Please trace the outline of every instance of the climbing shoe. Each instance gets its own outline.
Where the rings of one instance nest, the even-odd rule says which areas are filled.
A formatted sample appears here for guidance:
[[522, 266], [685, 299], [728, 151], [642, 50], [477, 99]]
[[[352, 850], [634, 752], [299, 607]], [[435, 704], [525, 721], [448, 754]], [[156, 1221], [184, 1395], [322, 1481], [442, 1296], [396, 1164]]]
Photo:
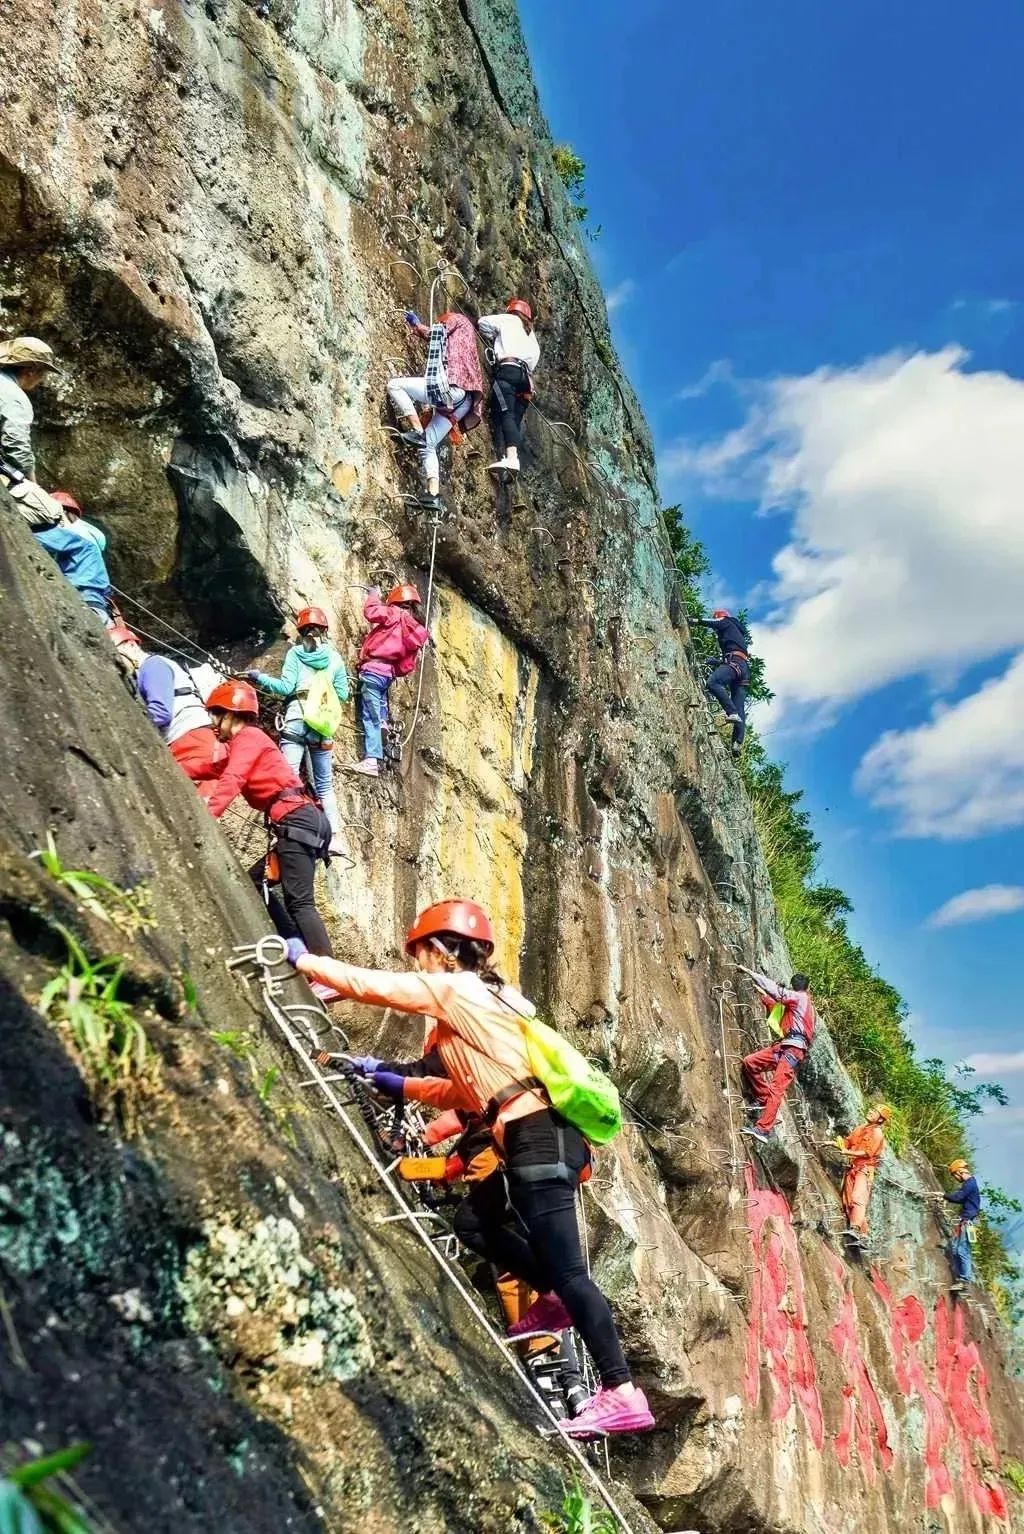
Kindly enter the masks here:
[[734, 760], [738, 760], [742, 753], [742, 746], [736, 742], [731, 745], [731, 754]]
[[422, 492], [415, 497], [415, 503], [421, 508], [439, 512], [443, 509], [441, 499], [439, 494], [432, 494], [428, 492]]
[[546, 1332], [557, 1333], [572, 1327], [572, 1319], [562, 1303], [554, 1293], [540, 1296], [527, 1310], [519, 1320], [508, 1327], [506, 1335], [510, 1338], [516, 1338], [528, 1333]]
[[399, 433], [399, 437], [402, 442], [412, 447], [419, 449], [426, 448], [426, 436], [423, 430], [410, 430]]
[[739, 724], [743, 722], [740, 716], [735, 713], [728, 713], [724, 716], [727, 722], [735, 724]]
[[577, 1437], [648, 1431], [655, 1426], [655, 1420], [643, 1392], [631, 1382], [612, 1388], [601, 1388], [577, 1416], [564, 1418], [559, 1424], [560, 1428], [570, 1436]]
[[771, 1134], [762, 1130], [755, 1125], [741, 1128], [741, 1133], [752, 1138], [763, 1144], [771, 1144]]
[[369, 776], [379, 776], [380, 767], [377, 759], [368, 757], [357, 762], [344, 764], [343, 771]]

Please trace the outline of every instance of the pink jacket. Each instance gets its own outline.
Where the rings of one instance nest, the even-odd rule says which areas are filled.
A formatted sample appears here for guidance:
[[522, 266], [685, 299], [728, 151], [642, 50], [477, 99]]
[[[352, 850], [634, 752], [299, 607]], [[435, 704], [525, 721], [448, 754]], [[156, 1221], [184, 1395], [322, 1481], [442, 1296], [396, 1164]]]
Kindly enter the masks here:
[[429, 640], [429, 631], [402, 607], [388, 605], [379, 598], [371, 595], [364, 604], [363, 616], [372, 626], [363, 643], [359, 658], [360, 666], [391, 677], [407, 675], [413, 670], [418, 653]]
[[[444, 1109], [460, 1109], [481, 1115], [501, 1089], [532, 1075], [523, 1032], [514, 1009], [502, 1002], [477, 974], [467, 971], [444, 974], [375, 971], [308, 953], [299, 959], [297, 967], [303, 974], [333, 988], [343, 998], [437, 1019], [436, 1045], [449, 1077], [445, 1078], [405, 1078], [405, 1096]], [[503, 1142], [503, 1124], [549, 1107], [547, 1097], [534, 1089], [518, 1093], [502, 1106], [495, 1119], [494, 1134], [499, 1147]]]

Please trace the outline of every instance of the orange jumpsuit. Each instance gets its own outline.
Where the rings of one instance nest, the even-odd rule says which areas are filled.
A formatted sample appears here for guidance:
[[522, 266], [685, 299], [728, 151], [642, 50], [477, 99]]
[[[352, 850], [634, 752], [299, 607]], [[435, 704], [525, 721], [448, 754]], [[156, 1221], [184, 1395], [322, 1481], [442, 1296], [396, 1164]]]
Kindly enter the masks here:
[[842, 1185], [841, 1195], [849, 1228], [865, 1235], [869, 1232], [867, 1212], [876, 1171], [880, 1163], [885, 1143], [884, 1127], [877, 1123], [864, 1123], [846, 1136], [843, 1143], [846, 1150], [856, 1153], [845, 1173]]

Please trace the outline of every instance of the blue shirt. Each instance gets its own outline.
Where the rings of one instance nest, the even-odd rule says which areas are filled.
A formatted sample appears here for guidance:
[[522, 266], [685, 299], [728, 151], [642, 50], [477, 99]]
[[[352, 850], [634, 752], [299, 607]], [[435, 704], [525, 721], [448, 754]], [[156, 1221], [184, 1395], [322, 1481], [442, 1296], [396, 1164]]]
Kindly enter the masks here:
[[33, 536], [52, 556], [67, 579], [90, 605], [106, 611], [110, 588], [109, 578], [102, 552], [93, 538], [68, 526], [56, 526], [35, 531]]
[[980, 1212], [981, 1204], [979, 1187], [975, 1177], [969, 1176], [956, 1191], [945, 1195], [947, 1201], [960, 1206], [962, 1219], [972, 1221], [977, 1218]]

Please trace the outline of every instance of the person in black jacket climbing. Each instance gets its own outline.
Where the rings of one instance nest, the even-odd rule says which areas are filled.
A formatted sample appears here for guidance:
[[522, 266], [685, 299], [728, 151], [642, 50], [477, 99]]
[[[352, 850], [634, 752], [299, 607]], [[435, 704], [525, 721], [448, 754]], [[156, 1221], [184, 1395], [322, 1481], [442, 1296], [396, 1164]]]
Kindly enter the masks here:
[[739, 756], [746, 730], [745, 705], [750, 678], [749, 657], [751, 642], [749, 631], [744, 623], [724, 609], [716, 609], [711, 619], [690, 619], [691, 624], [711, 630], [717, 638], [722, 654], [722, 662], [711, 672], [706, 684], [708, 690], [722, 706], [727, 719], [733, 725], [731, 749], [734, 757]]

